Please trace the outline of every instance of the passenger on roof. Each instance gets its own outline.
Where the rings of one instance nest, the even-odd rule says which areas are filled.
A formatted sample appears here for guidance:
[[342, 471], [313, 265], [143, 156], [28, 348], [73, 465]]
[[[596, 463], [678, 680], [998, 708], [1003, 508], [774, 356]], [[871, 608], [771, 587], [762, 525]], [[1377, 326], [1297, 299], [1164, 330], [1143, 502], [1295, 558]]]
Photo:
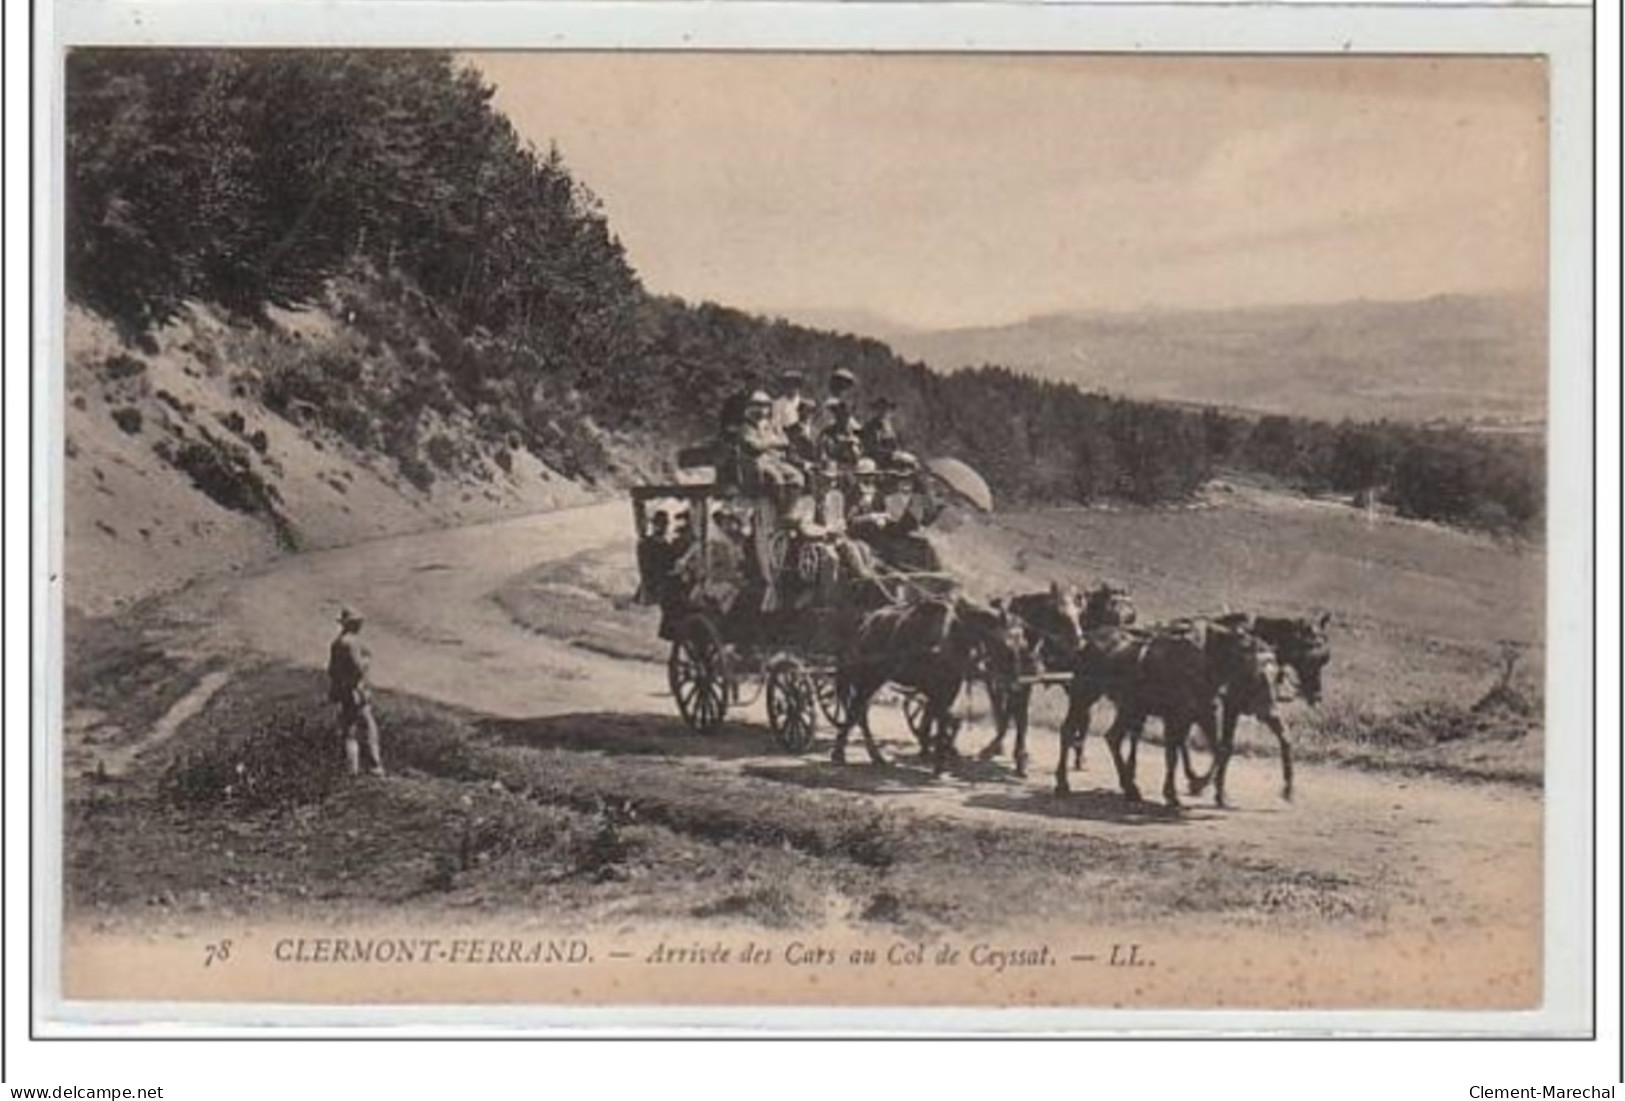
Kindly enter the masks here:
[[857, 380], [855, 374], [847, 368], [842, 367], [834, 370], [829, 378], [829, 398], [842, 402], [850, 408], [855, 407], [857, 397], [856, 390]]
[[772, 416], [774, 424], [785, 437], [789, 456], [801, 463], [811, 462], [817, 457], [813, 429], [809, 419], [813, 405], [802, 393], [803, 374], [793, 369], [782, 373], [778, 380], [778, 395], [773, 399]]
[[788, 440], [773, 421], [771, 398], [763, 391], [757, 390], [750, 395], [746, 405], [744, 426], [740, 435], [746, 458], [763, 484], [781, 491], [798, 490], [805, 486], [806, 476], [788, 457]]
[[917, 465], [914, 456], [903, 450], [901, 439], [896, 429], [893, 418], [895, 404], [890, 398], [882, 397], [875, 402], [876, 414], [860, 429], [860, 441], [865, 454], [885, 470], [911, 470]]
[[858, 423], [843, 400], [832, 397], [826, 403], [826, 421], [819, 438], [819, 452], [824, 460], [849, 468], [862, 457]]
[[719, 427], [721, 435], [726, 439], [737, 437], [745, 425], [747, 407], [752, 395], [759, 390], [759, 373], [753, 368], [741, 368], [735, 372], [733, 389], [724, 400], [720, 410]]
[[772, 402], [773, 421], [780, 430], [786, 432], [799, 423], [801, 415], [803, 375], [799, 370], [789, 369], [780, 373], [777, 380], [777, 393]]

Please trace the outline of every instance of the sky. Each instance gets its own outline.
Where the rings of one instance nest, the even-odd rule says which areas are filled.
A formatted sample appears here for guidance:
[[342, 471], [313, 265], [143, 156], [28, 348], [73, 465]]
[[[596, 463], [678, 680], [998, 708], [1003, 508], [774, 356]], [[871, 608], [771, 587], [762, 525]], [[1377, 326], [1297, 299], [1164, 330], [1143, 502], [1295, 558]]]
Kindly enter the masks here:
[[1218, 57], [517, 52], [468, 56], [498, 90], [494, 102], [539, 149], [556, 142], [572, 172], [598, 195], [633, 264], [650, 290], [793, 317], [831, 313], [872, 315], [890, 325], [928, 329], [1007, 323], [1043, 313], [1424, 298], [1439, 293], [1544, 292], [1546, 275], [1546, 70], [1538, 59]]

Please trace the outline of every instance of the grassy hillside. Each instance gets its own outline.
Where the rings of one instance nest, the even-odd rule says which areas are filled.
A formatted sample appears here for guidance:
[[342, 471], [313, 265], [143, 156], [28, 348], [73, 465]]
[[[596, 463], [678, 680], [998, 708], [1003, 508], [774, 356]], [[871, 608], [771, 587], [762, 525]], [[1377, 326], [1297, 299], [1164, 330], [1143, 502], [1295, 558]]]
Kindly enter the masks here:
[[1062, 314], [1038, 317], [1017, 324], [924, 333], [892, 332], [885, 337], [897, 351], [944, 371], [995, 363], [1044, 377], [1134, 397], [1188, 402], [1326, 419], [1471, 420], [1542, 423], [1546, 406], [1546, 335], [1543, 302], [1515, 297], [1441, 296], [1417, 302], [1364, 302], [1208, 311]]

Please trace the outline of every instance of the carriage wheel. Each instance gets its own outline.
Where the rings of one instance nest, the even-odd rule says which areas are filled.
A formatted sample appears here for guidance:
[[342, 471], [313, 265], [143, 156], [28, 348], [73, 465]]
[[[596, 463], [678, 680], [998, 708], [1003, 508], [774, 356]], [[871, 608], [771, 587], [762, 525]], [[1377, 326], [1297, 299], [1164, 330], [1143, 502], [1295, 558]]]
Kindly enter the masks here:
[[818, 709], [818, 694], [814, 679], [793, 658], [774, 662], [767, 673], [766, 694], [769, 727], [782, 749], [794, 754], [803, 753], [813, 745]]
[[727, 711], [729, 690], [726, 662], [720, 636], [714, 625], [705, 617], [697, 616], [687, 620], [680, 626], [668, 660], [668, 682], [681, 716], [689, 727], [698, 733], [712, 733], [720, 727]]
[[845, 724], [845, 709], [838, 694], [836, 681], [833, 673], [823, 673], [812, 676], [819, 709], [832, 725], [839, 727]]
[[904, 717], [909, 729], [923, 749], [930, 749], [926, 736], [929, 729], [928, 700], [922, 692], [907, 692], [903, 698], [902, 705]]

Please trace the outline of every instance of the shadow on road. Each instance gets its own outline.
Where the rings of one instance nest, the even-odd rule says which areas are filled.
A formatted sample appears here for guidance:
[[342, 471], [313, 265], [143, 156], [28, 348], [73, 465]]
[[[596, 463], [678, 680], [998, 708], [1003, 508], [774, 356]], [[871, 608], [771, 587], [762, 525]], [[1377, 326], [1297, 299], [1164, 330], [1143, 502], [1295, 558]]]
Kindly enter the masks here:
[[835, 790], [868, 794], [899, 794], [929, 788], [939, 783], [933, 777], [929, 766], [916, 758], [877, 766], [862, 758], [862, 751], [858, 750], [859, 759], [845, 765], [837, 765], [827, 760], [807, 760], [779, 765], [746, 766], [744, 773], [750, 776], [812, 789]]
[[1130, 802], [1117, 790], [1097, 789], [1060, 795], [1048, 790], [1029, 789], [1020, 793], [990, 792], [973, 795], [965, 800], [966, 805], [1050, 818], [1108, 822], [1131, 825], [1157, 825], [1180, 824], [1211, 819], [1216, 816], [1210, 809], [1186, 807], [1183, 811], [1170, 808], [1159, 801]]
[[610, 712], [584, 712], [524, 719], [490, 718], [478, 721], [479, 732], [509, 744], [538, 749], [561, 749], [617, 755], [642, 755], [676, 757], [703, 757], [724, 760], [766, 756], [777, 750], [766, 726], [743, 723], [726, 723], [713, 734], [695, 733], [674, 716], [644, 713]]

